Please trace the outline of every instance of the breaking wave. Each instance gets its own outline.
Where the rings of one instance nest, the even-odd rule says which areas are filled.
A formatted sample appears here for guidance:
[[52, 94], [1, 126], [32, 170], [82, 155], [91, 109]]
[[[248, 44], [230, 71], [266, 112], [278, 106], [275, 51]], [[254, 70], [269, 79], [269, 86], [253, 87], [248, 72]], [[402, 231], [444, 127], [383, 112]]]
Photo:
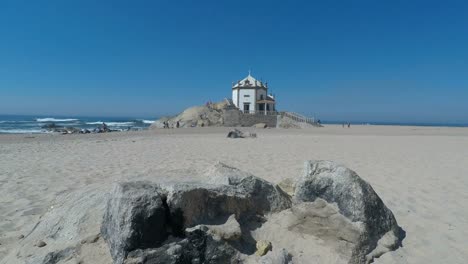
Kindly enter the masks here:
[[39, 122], [65, 122], [78, 121], [78, 119], [65, 119], [49, 118], [37, 118], [36, 121]]
[[[134, 122], [104, 122], [106, 125], [111, 126], [130, 126], [134, 125]], [[90, 125], [102, 125], [103, 121], [99, 121], [95, 122], [88, 122], [85, 124]]]
[[30, 134], [45, 133], [45, 131], [44, 130], [34, 129], [0, 129], [0, 134]]

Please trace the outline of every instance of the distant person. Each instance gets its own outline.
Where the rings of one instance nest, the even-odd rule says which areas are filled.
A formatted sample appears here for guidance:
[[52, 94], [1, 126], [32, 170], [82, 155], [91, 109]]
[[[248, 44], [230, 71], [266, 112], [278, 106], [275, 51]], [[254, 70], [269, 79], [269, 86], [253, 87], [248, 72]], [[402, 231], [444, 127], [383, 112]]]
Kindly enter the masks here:
[[348, 122], [347, 127], [350, 128], [350, 124], [351, 126], [350, 122]]
[[178, 120], [176, 123], [176, 128], [179, 128], [180, 126], [180, 124]]

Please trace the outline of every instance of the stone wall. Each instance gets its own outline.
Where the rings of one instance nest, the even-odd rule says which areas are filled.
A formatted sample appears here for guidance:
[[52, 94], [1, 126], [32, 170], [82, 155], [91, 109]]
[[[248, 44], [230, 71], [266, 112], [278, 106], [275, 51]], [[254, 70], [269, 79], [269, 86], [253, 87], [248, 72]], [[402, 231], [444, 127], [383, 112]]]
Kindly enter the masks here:
[[265, 123], [269, 127], [276, 127], [277, 121], [277, 115], [250, 114], [244, 114], [237, 109], [224, 109], [223, 112], [223, 125], [227, 127], [236, 127], [234, 126], [250, 127], [256, 124], [261, 123]]

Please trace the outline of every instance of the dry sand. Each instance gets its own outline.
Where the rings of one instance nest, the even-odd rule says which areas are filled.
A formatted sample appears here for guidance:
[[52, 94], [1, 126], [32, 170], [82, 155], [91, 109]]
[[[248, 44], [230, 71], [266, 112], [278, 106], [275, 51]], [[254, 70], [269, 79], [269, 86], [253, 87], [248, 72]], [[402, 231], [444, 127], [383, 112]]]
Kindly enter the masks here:
[[375, 263], [468, 263], [468, 128], [354, 126], [349, 129], [338, 126], [327, 126], [323, 128], [292, 130], [270, 129], [244, 129], [258, 134], [257, 139], [226, 139], [228, 128], [192, 128], [92, 135], [33, 135], [0, 135], [0, 260], [19, 243], [18, 236], [28, 234], [42, 214], [55, 204], [57, 195], [79, 189], [93, 183], [109, 185], [113, 182], [122, 180], [183, 181], [197, 181], [206, 167], [218, 161], [234, 166], [276, 183], [286, 177], [296, 177], [301, 174], [303, 161], [310, 159], [327, 159], [339, 162], [351, 168], [371, 184], [387, 206], [392, 210], [399, 224], [407, 232], [401, 249], [381, 256]]

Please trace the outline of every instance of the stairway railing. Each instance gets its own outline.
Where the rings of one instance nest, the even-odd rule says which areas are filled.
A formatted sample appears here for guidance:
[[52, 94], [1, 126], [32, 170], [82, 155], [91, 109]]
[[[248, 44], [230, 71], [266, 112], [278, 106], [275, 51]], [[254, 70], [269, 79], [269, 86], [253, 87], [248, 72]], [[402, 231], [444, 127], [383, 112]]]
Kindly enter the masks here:
[[309, 124], [313, 125], [316, 124], [315, 119], [316, 118], [310, 118], [300, 114], [293, 112], [281, 112], [280, 114], [283, 116], [290, 118], [295, 121]]

